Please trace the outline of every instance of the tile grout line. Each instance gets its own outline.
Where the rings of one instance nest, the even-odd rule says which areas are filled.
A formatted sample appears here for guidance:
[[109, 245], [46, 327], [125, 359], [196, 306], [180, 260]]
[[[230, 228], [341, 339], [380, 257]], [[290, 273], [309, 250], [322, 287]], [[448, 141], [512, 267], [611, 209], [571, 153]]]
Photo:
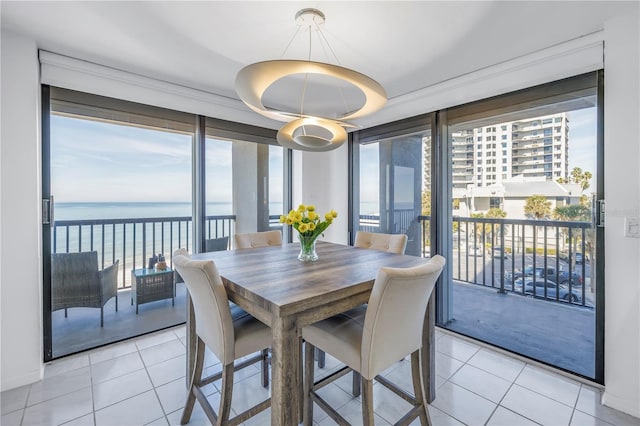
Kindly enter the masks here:
[[27, 396], [25, 399], [23, 410], [20, 421], [21, 426], [23, 422], [26, 415], [26, 411], [28, 406], [28, 401], [30, 397], [32, 389], [32, 385], [34, 384], [30, 384], [29, 387], [27, 394]]
[[[460, 368], [459, 368], [444, 381], [449, 383], [473, 394], [495, 405], [495, 406], [487, 420], [484, 424], [486, 425], [493, 416], [498, 408], [499, 406], [508, 410], [508, 408], [502, 406], [501, 403], [504, 398], [511, 389], [527, 364], [525, 362], [520, 371], [511, 382], [507, 390], [498, 403], [495, 403], [487, 398], [463, 386], [449, 380], [462, 369], [466, 365], [477, 369], [497, 378], [507, 381], [507, 380], [488, 371], [468, 363], [479, 351], [483, 349], [482, 347], [466, 360]], [[464, 424], [460, 419], [450, 414], [445, 412], [448, 415]], [[532, 421], [519, 413], [515, 413], [517, 414]], [[442, 355], [447, 355], [441, 352], [440, 352]], [[450, 356], [449, 356], [451, 359], [456, 359]]]
[[[499, 406], [501, 407], [522, 417], [534, 423], [539, 425], [539, 423], [521, 413], [520, 413], [502, 405], [503, 400], [509, 392], [513, 387], [514, 385], [521, 386], [516, 383], [517, 379], [521, 376], [528, 364], [526, 362], [509, 386], [507, 390], [501, 398], [499, 402], [497, 403], [496, 408], [489, 419], [489, 421]], [[535, 393], [538, 393], [525, 387], [522, 387], [529, 390]]]
[[[148, 367], [145, 361], [140, 352], [140, 349], [136, 343], [137, 352], [138, 350], [138, 355], [141, 360], [145, 371], [150, 382], [152, 386], [153, 391], [160, 406], [165, 420], [168, 425], [169, 422], [165, 408], [163, 405], [157, 392], [156, 386], [152, 379], [150, 374], [148, 370]], [[151, 422], [158, 420], [157, 419]], [[180, 339], [176, 337], [179, 340]], [[162, 342], [165, 343], [167, 342]], [[158, 345], [153, 345], [156, 346]]]
[[93, 389], [93, 364], [92, 364], [90, 356], [88, 354], [89, 366], [90, 377], [91, 389], [92, 409], [93, 425], [95, 426], [97, 423], [96, 419], [95, 398], [95, 393]]

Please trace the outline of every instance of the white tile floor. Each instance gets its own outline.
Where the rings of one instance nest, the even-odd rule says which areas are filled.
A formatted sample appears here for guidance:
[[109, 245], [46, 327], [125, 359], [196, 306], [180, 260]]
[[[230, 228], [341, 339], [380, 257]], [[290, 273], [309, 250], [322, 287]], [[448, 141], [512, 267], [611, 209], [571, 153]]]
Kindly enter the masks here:
[[[183, 326], [56, 361], [46, 366], [44, 379], [37, 383], [1, 393], [1, 424], [5, 426], [20, 425], [178, 425], [185, 398], [185, 330]], [[434, 425], [497, 425], [512, 426], [541, 424], [546, 425], [640, 425], [640, 420], [601, 405], [598, 389], [480, 346], [439, 330], [436, 334], [436, 372], [437, 398], [429, 408]], [[268, 397], [269, 391], [261, 387], [258, 364], [236, 372], [232, 408], [235, 414]], [[354, 425], [361, 424], [361, 400], [350, 395], [351, 378], [349, 374], [321, 390], [321, 395]], [[408, 404], [377, 383], [374, 388], [376, 425], [388, 425], [398, 420], [408, 409]], [[410, 363], [405, 359], [384, 373], [393, 381], [411, 391]], [[248, 421], [245, 425], [269, 425], [270, 414], [269, 409]], [[189, 425], [204, 425], [209, 424], [198, 403]], [[317, 407], [313, 413], [316, 425], [328, 425], [334, 422]], [[207, 393], [216, 408], [219, 400], [218, 382], [209, 386]], [[318, 375], [323, 375], [340, 365], [328, 355], [326, 369], [317, 369]], [[208, 370], [220, 368], [218, 362], [209, 352], [206, 364]]]

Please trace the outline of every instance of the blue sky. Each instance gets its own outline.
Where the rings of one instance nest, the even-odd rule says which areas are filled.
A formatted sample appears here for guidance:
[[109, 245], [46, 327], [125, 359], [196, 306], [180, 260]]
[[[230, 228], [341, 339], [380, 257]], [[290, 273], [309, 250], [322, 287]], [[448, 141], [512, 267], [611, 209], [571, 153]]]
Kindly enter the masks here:
[[[145, 201], [191, 202], [191, 135], [64, 117], [53, 115], [51, 119], [51, 174], [52, 190], [57, 202], [89, 202], [112, 201], [135, 202]], [[232, 144], [228, 141], [208, 138], [206, 143], [207, 201], [230, 202], [232, 195]], [[270, 170], [276, 171], [270, 175], [271, 201], [281, 201], [281, 194], [276, 191], [282, 187], [282, 148], [272, 147], [270, 151]]]
[[[584, 171], [590, 171], [593, 176], [588, 192], [595, 191], [596, 167], [596, 108], [593, 107], [569, 112], [569, 172], [575, 167], [579, 167]], [[378, 202], [379, 178], [378, 153], [377, 144], [361, 145], [360, 152], [360, 177], [361, 203]]]
[[[51, 128], [51, 150], [52, 190], [57, 202], [83, 201], [87, 202], [114, 201], [133, 202], [146, 201], [189, 202], [191, 198], [191, 135], [77, 119], [52, 115]], [[578, 167], [592, 172], [595, 178], [596, 165], [595, 150], [595, 108], [569, 112], [569, 168]], [[231, 142], [222, 140], [206, 139], [207, 201], [230, 201], [232, 196], [231, 154]], [[378, 155], [376, 143], [361, 147], [361, 177], [361, 198], [362, 202], [378, 200]], [[276, 171], [270, 175], [270, 192], [281, 196], [282, 180], [282, 148], [270, 147], [270, 170]]]

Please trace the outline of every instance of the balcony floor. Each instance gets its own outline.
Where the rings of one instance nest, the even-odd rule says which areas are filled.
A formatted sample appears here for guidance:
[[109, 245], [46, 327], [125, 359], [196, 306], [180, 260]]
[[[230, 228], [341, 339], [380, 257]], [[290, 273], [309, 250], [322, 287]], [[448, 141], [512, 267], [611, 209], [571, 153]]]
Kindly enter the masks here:
[[510, 293], [504, 294], [497, 293], [496, 289], [484, 287], [477, 285], [454, 282], [453, 291], [453, 319], [445, 328], [566, 370], [591, 378], [595, 376], [595, 310], [591, 308], [581, 307], [522, 296]]
[[186, 289], [184, 283], [177, 283], [176, 288], [175, 306], [172, 306], [170, 298], [139, 305], [139, 312], [136, 316], [135, 306], [131, 305], [131, 289], [126, 289], [118, 291], [118, 312], [115, 311], [115, 299], [110, 300], [104, 307], [104, 327], [100, 327], [100, 310], [96, 308], [70, 308], [66, 319], [62, 309], [52, 313], [53, 357], [55, 358], [126, 339], [180, 324], [186, 322]]

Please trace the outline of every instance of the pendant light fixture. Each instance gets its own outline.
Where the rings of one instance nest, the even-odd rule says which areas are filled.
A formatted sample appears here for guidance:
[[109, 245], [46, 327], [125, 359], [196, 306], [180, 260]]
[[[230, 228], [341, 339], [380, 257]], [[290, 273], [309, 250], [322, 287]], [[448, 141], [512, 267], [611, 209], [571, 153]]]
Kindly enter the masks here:
[[[287, 123], [278, 131], [277, 140], [283, 147], [306, 151], [327, 151], [335, 149], [342, 145], [347, 139], [346, 127], [357, 127], [347, 121], [375, 112], [383, 107], [387, 100], [385, 90], [379, 83], [367, 76], [356, 71], [337, 65], [321, 62], [311, 61], [311, 53], [312, 31], [316, 31], [324, 51], [333, 51], [325, 38], [321, 28], [325, 21], [324, 13], [316, 9], [309, 8], [298, 11], [295, 18], [299, 27], [294, 36], [302, 29], [309, 31], [309, 54], [307, 60], [273, 60], [260, 62], [249, 65], [240, 70], [235, 81], [236, 90], [241, 100], [254, 111], [266, 117]], [[341, 80], [344, 84], [355, 87], [360, 93], [359, 98], [364, 102], [357, 108], [346, 108], [335, 103], [335, 107], [331, 106], [331, 114], [322, 115], [309, 110], [306, 97], [309, 85], [309, 79], [314, 76]], [[265, 107], [263, 97], [269, 88], [285, 77], [294, 77], [301, 74], [303, 81], [299, 100], [300, 110], [288, 110], [277, 107]], [[339, 97], [344, 101], [342, 89], [338, 87]]]

